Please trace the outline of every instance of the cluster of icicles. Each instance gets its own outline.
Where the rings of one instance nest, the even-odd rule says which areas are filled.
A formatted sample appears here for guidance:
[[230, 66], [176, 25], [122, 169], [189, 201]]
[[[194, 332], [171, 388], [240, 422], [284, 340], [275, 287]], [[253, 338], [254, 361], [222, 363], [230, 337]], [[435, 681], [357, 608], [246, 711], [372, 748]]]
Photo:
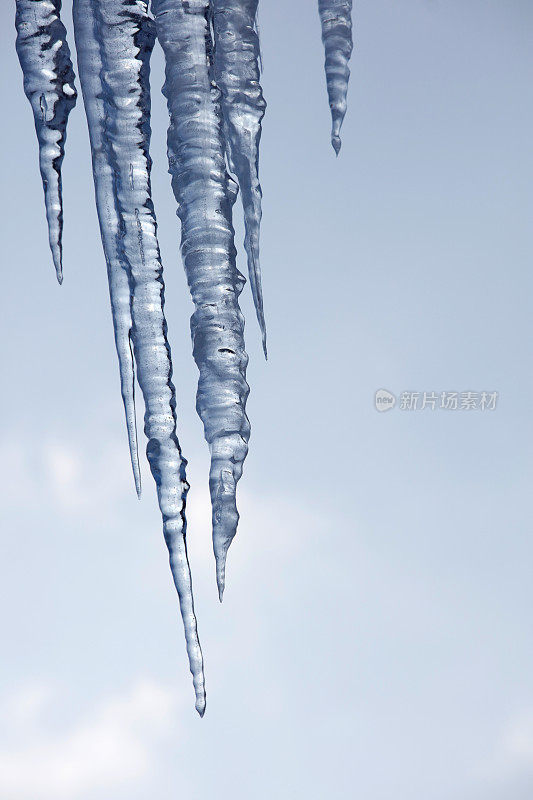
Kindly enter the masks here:
[[[259, 259], [259, 231], [261, 216], [261, 189], [258, 176], [258, 154], [265, 103], [260, 84], [260, 52], [257, 28], [257, 0], [151, 0], [151, 8], [146, 0], [72, 0], [78, 68], [90, 136], [96, 202], [105, 257], [133, 473], [138, 494], [141, 487], [135, 412], [134, 381], [135, 373], [145, 402], [144, 430], [148, 440], [147, 456], [156, 485], [171, 569], [179, 600], [198, 711], [203, 716], [206, 702], [202, 654], [198, 638], [186, 544], [185, 504], [188, 487], [183, 459], [176, 431], [176, 401], [164, 308], [164, 284], [150, 180], [150, 58], [156, 39], [163, 48], [166, 65], [165, 95], [169, 113], [168, 148], [169, 170], [181, 225], [181, 251], [195, 310], [191, 320], [193, 352], [199, 371], [197, 405], [211, 453], [210, 484], [214, 551], [220, 600], [224, 592], [226, 555], [237, 528], [236, 488], [247, 452], [250, 428], [245, 409], [248, 392], [243, 318], [238, 302], [245, 280], [236, 267], [232, 208], [240, 188], [245, 220], [245, 243], [251, 287], [266, 356], [266, 337]], [[58, 280], [62, 282], [62, 226], [61, 173], [68, 115], [76, 103], [73, 68], [64, 25], [60, 20], [61, 0], [16, 0], [17, 50], [24, 76], [24, 89], [34, 113], [51, 248]], [[332, 144], [338, 154], [340, 144], [339, 132], [345, 113], [352, 39], [351, 24], [352, 0], [319, 0], [328, 93], [332, 116]]]

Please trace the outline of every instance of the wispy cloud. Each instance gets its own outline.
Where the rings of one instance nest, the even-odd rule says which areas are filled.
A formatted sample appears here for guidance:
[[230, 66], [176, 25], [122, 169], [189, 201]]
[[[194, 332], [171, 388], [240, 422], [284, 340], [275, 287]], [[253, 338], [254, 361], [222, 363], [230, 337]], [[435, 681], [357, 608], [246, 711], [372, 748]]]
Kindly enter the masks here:
[[27, 687], [14, 697], [4, 711], [6, 728], [13, 726], [18, 734], [15, 741], [0, 746], [0, 797], [12, 800], [48, 800], [75, 800], [99, 789], [112, 790], [147, 776], [156, 764], [155, 748], [159, 740], [174, 727], [178, 700], [176, 693], [149, 680], [137, 682], [127, 693], [108, 697], [99, 704], [93, 712], [75, 722], [68, 728], [51, 734], [46, 725], [43, 702], [52, 700], [50, 692], [35, 691], [35, 687]]
[[533, 769], [533, 710], [529, 710], [514, 717], [509, 721], [504, 731], [501, 742], [501, 750], [507, 762], [519, 766], [528, 767]]
[[0, 441], [0, 480], [6, 504], [18, 505], [30, 498], [35, 506], [53, 507], [55, 511], [67, 516], [81, 511], [86, 512], [97, 508], [100, 514], [103, 507], [111, 507], [117, 497], [134, 490], [130, 473], [127, 452], [119, 441], [105, 441], [101, 447], [95, 447], [86, 440], [82, 442], [70, 442], [60, 438], [32, 441], [24, 434]]

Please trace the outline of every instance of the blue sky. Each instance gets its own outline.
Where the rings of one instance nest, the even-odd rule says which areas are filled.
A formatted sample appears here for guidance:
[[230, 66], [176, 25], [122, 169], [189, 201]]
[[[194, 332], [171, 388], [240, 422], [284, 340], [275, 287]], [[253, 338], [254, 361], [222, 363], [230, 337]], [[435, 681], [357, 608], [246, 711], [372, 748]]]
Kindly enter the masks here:
[[[243, 296], [249, 355], [251, 447], [240, 489], [241, 524], [229, 556], [225, 604], [217, 600], [209, 527], [207, 447], [194, 409], [197, 372], [190, 352], [189, 321], [192, 308], [178, 252], [179, 230], [167, 172], [161, 54], [155, 53], [153, 71], [153, 183], [167, 287], [167, 311], [178, 395], [180, 439], [190, 467], [189, 546], [208, 691], [206, 718], [196, 716], [181, 627], [151, 478], [143, 455], [144, 498], [137, 500], [130, 471], [103, 260], [95, 213], [88, 140], [81, 100], [71, 118], [64, 170], [65, 229], [64, 286], [57, 286], [48, 248], [32, 118], [14, 49], [13, 7], [1, 5], [4, 124], [0, 128], [5, 200], [0, 338], [4, 390], [0, 398], [1, 560], [0, 797], [10, 800], [127, 800], [219, 797], [229, 800], [360, 798], [370, 800], [527, 800], [533, 788], [532, 514], [533, 285], [532, 5], [524, 0], [358, 0], [352, 78], [340, 158], [331, 149], [318, 15], [310, 0], [264, 0], [260, 17], [267, 102], [261, 168], [264, 199], [262, 262], [270, 357], [265, 365], [248, 289]], [[373, 397], [379, 387], [392, 391], [499, 391], [494, 412], [375, 411]]]

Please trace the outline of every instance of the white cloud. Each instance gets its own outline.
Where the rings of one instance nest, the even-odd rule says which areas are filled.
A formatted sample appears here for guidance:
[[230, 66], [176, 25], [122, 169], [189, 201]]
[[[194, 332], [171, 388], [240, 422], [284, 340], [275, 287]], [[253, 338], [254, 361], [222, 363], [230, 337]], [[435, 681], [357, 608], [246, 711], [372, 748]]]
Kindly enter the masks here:
[[128, 491], [134, 492], [133, 481], [127, 451], [117, 443], [107, 443], [95, 452], [90, 448], [81, 446], [75, 447], [71, 444], [56, 440], [46, 442], [43, 447], [42, 456], [45, 475], [49, 489], [60, 511], [64, 513], [86, 512], [95, 507], [101, 508], [112, 504], [118, 496]]
[[42, 712], [51, 701], [53, 693], [52, 686], [39, 682], [31, 682], [26, 684], [7, 698], [2, 705], [1, 716], [7, 720], [12, 731], [26, 734], [35, 727]]
[[12, 700], [4, 714], [7, 729], [25, 719], [25, 736], [17, 738], [17, 742], [0, 747], [0, 797], [10, 800], [48, 800], [74, 800], [98, 789], [110, 790], [147, 776], [155, 766], [155, 745], [173, 726], [179, 700], [174, 692], [151, 681], [140, 681], [126, 694], [109, 697], [87, 717], [81, 719], [70, 728], [59, 733], [51, 733], [42, 722], [42, 696], [35, 695], [34, 687], [29, 687]]
[[510, 720], [504, 732], [502, 739], [502, 751], [507, 761], [520, 765], [533, 767], [533, 711], [521, 714]]
[[111, 507], [118, 496], [134, 491], [126, 445], [116, 441], [106, 441], [100, 446], [86, 440], [78, 442], [68, 442], [59, 438], [31, 441], [24, 435], [9, 438], [0, 443], [0, 483], [5, 504], [10, 503], [17, 506], [31, 498], [32, 504], [41, 509], [47, 506], [66, 516], [83, 511], [87, 514], [96, 509], [101, 514], [102, 506]]
[[473, 768], [473, 775], [479, 788], [474, 797], [488, 798], [486, 800], [501, 800], [511, 798], [518, 800], [531, 797], [531, 783], [533, 776], [533, 709], [526, 708], [511, 716], [500, 730], [490, 750]]

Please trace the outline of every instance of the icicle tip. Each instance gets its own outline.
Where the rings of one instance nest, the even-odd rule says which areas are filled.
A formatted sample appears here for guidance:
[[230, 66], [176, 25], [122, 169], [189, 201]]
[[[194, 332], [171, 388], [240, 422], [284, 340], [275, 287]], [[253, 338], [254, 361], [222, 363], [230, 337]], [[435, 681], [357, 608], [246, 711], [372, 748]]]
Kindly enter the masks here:
[[333, 134], [331, 138], [331, 143], [337, 157], [338, 157], [341, 147], [342, 144], [340, 136]]
[[215, 548], [216, 574], [219, 602], [222, 603], [225, 589], [225, 582], [226, 562], [228, 549], [233, 537], [228, 540], [226, 545]]
[[219, 600], [221, 604], [223, 602], [223, 598], [225, 587], [225, 565], [226, 559], [225, 555], [216, 559], [216, 573], [218, 592]]
[[203, 718], [206, 710], [206, 699], [205, 694], [197, 697], [195, 707], [200, 717]]
[[62, 251], [61, 242], [55, 244], [51, 244], [52, 255], [57, 279], [60, 286], [63, 282], [62, 255]]
[[[141, 470], [139, 459], [137, 431], [136, 423], [135, 398], [133, 390], [133, 383], [134, 379], [133, 368], [131, 365], [131, 375], [127, 376], [130, 380], [131, 391], [125, 391], [126, 381], [122, 379], [122, 389], [123, 401], [126, 414], [126, 422], [131, 465], [133, 474], [136, 493], [138, 498], [141, 498], [142, 488]], [[132, 362], [133, 364], [133, 356], [129, 347], [126, 353], [131, 355]]]
[[[260, 286], [260, 271], [255, 279], [259, 284], [259, 292], [256, 299], [256, 291], [253, 291], [254, 298], [254, 302], [256, 305], [256, 314], [259, 325], [261, 336], [263, 353], [264, 353], [265, 360], [268, 360], [267, 343], [267, 334], [266, 325], [263, 308], [262, 292]], [[255, 269], [255, 264], [259, 262], [254, 259], [254, 271]]]
[[133, 453], [131, 458], [133, 471], [134, 481], [137, 498], [141, 500], [142, 490], [142, 482], [140, 470], [140, 465], [138, 459], [137, 452]]

